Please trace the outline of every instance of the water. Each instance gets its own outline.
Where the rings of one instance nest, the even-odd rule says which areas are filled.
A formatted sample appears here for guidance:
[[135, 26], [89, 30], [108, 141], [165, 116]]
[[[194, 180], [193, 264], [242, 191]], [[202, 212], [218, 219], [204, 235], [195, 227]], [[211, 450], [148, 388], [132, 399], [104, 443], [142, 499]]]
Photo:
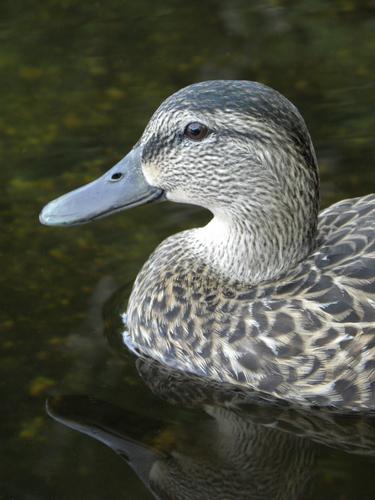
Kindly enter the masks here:
[[[241, 78], [261, 81], [275, 87], [297, 104], [307, 122], [315, 144], [321, 169], [323, 207], [342, 198], [375, 192], [373, 129], [373, 5], [370, 1], [340, 0], [330, 2], [256, 1], [162, 2], [113, 0], [79, 3], [72, 0], [4, 0], [0, 7], [0, 70], [1, 112], [0, 116], [1, 180], [0, 216], [1, 298], [0, 346], [1, 438], [0, 499], [145, 499], [153, 497], [144, 482], [156, 452], [177, 461], [177, 490], [197, 499], [197, 491], [205, 492], [200, 471], [219, 470], [210, 483], [228, 499], [238, 483], [245, 498], [285, 498], [291, 479], [298, 499], [366, 499], [375, 498], [374, 460], [371, 456], [373, 424], [369, 421], [353, 428], [351, 422], [340, 423], [339, 442], [346, 442], [345, 451], [337, 444], [337, 424], [314, 422], [314, 433], [306, 437], [306, 419], [297, 430], [289, 427], [301, 421], [299, 416], [269, 415], [275, 428], [267, 426], [268, 411], [247, 411], [236, 417], [244, 423], [236, 427], [216, 424], [235, 418], [225, 412], [218, 417], [217, 398], [212, 396], [193, 404], [181, 388], [176, 405], [168, 394], [153, 393], [138, 373], [134, 358], [121, 349], [116, 327], [118, 307], [115, 300], [126, 297], [139, 268], [156, 245], [169, 234], [204, 223], [209, 216], [197, 208], [167, 204], [139, 208], [87, 226], [65, 229], [40, 227], [37, 216], [42, 204], [108, 169], [131, 148], [160, 101], [180, 87], [199, 80], [218, 78]], [[50, 400], [50, 411], [70, 425], [78, 425], [114, 446], [113, 433], [123, 441], [114, 443], [131, 459], [127, 438], [146, 443], [142, 454], [137, 447], [140, 480], [129, 465], [108, 447], [53, 420], [44, 410], [47, 396], [80, 395], [82, 399], [64, 398]], [[243, 461], [240, 444], [229, 453], [226, 443], [220, 451], [217, 444], [226, 433], [232, 443], [248, 443], [255, 434], [262, 444]], [[251, 475], [235, 476], [251, 460]], [[158, 464], [159, 478], [169, 469]], [[158, 485], [160, 496], [167, 491]]]

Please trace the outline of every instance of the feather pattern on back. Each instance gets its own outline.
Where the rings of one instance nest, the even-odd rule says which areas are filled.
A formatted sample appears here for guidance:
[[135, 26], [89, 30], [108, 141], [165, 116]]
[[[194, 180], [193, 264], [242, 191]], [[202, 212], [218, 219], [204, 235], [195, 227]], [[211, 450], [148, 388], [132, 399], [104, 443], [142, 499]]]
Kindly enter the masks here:
[[247, 386], [299, 404], [337, 407], [341, 409], [367, 410], [375, 408], [375, 242], [374, 238], [375, 194], [360, 198], [342, 201], [320, 213], [316, 251], [279, 280], [255, 286], [249, 286], [216, 277], [208, 266], [188, 257], [187, 249], [192, 240], [191, 231], [183, 232], [169, 238], [159, 246], [139, 274], [129, 303], [128, 314], [128, 341], [145, 354], [180, 369], [219, 380]]

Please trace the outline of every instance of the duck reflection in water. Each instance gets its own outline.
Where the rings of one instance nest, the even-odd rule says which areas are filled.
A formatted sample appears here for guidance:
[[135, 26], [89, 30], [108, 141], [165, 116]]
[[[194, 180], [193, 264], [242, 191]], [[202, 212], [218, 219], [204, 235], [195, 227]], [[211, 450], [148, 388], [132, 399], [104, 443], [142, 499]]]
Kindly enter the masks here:
[[314, 475], [316, 458], [322, 448], [319, 444], [363, 455], [375, 455], [375, 427], [370, 416], [348, 416], [319, 411], [298, 411], [285, 403], [277, 403], [259, 394], [228, 386], [224, 386], [171, 370], [151, 360], [137, 359], [137, 368], [142, 378], [155, 394], [173, 404], [205, 412], [193, 426], [189, 420], [181, 419], [178, 424], [144, 417], [106, 402], [83, 396], [62, 396], [48, 399], [47, 411], [56, 420], [105, 444], [126, 460], [153, 495], [159, 499], [268, 499], [303, 499], [308, 495]]

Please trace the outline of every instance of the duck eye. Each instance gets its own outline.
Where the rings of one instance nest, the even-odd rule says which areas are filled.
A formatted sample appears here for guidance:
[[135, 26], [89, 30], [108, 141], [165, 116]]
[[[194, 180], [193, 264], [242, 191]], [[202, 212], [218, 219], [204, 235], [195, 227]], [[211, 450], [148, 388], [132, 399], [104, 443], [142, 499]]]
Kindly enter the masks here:
[[124, 175], [120, 172], [117, 172], [113, 174], [112, 175], [110, 179], [111, 181], [115, 181], [120, 180], [123, 176]]
[[196, 141], [200, 141], [204, 139], [207, 135], [208, 133], [208, 127], [198, 122], [192, 122], [187, 125], [184, 131], [184, 135], [190, 139]]

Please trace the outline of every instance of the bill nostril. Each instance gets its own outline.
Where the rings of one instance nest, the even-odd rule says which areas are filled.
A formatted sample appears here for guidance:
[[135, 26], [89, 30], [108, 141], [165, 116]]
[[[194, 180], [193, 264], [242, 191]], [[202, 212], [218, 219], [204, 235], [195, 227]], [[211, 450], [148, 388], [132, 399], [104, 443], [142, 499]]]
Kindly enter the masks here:
[[124, 175], [120, 172], [117, 172], [113, 174], [112, 175], [110, 179], [112, 181], [116, 181], [120, 180], [123, 176]]

